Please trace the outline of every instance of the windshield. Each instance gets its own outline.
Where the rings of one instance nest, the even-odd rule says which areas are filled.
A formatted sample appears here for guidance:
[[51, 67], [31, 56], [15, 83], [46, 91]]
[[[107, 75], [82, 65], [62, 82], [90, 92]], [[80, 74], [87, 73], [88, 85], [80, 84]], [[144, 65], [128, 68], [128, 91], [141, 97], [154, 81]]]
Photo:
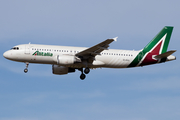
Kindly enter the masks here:
[[19, 50], [19, 47], [14, 47], [12, 48], [10, 49], [12, 50]]

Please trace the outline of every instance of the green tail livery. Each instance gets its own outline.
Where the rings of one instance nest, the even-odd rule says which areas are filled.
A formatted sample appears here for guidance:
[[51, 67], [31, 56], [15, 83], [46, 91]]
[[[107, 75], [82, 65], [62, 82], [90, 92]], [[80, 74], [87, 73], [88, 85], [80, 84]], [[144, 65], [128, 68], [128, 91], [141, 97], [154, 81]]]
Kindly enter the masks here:
[[[169, 43], [170, 39], [173, 29], [173, 27], [167, 26], [166, 26], [144, 47], [144, 49], [139, 52], [139, 53], [131, 63], [128, 67], [142, 66], [152, 64], [159, 62], [163, 62], [166, 61], [166, 57], [167, 57], [171, 54], [168, 54], [166, 56], [162, 56], [162, 58], [161, 59], [157, 59], [158, 57], [156, 56], [163, 54], [165, 55], [165, 54], [167, 51], [167, 50]], [[173, 53], [176, 51], [170, 51], [168, 53]], [[154, 59], [153, 57], [154, 55]]]

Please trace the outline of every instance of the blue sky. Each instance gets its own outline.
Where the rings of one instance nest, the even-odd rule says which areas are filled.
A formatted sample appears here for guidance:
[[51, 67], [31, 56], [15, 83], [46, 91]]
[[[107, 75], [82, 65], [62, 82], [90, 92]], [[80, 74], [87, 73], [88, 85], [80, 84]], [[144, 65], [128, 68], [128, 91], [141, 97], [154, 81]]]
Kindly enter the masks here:
[[[180, 2], [176, 0], [153, 0], [149, 1], [139, 0], [134, 1], [116, 0], [106, 1], [108, 0], [93, 0], [89, 1], [79, 0], [55, 0], [51, 1], [47, 0], [33, 0], [29, 1], [19, 0], [0, 0], [0, 42], [1, 46], [0, 67], [0, 72], [1, 76], [0, 83], [0, 120], [47, 120], [51, 119], [56, 120], [90, 120], [94, 119], [113, 120], [157, 120], [161, 119], [166, 120], [172, 119], [175, 120], [180, 118], [180, 78], [179, 71], [180, 67], [179, 58], [179, 52], [180, 10], [179, 6]], [[175, 54], [178, 60], [160, 64], [144, 67], [125, 69], [100, 69], [92, 70], [84, 81], [79, 80], [80, 71], [70, 74], [62, 76], [53, 75], [51, 69], [51, 65], [30, 64], [28, 73], [24, 75], [25, 64], [7, 60], [3, 57], [3, 53], [15, 45], [28, 43], [41, 44], [80, 46], [90, 47], [108, 38], [112, 38], [118, 36], [118, 41], [111, 44], [109, 48], [116, 49], [140, 50], [165, 26], [174, 26], [174, 29], [169, 46], [169, 50], [177, 50]]]

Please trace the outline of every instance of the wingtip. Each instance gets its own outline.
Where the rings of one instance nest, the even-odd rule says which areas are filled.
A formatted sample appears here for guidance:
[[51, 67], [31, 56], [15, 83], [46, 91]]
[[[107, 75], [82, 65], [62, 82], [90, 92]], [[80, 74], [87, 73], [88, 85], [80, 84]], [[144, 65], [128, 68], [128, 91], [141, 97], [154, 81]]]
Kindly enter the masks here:
[[114, 41], [117, 41], [117, 38], [119, 37], [115, 37], [114, 39], [113, 37]]

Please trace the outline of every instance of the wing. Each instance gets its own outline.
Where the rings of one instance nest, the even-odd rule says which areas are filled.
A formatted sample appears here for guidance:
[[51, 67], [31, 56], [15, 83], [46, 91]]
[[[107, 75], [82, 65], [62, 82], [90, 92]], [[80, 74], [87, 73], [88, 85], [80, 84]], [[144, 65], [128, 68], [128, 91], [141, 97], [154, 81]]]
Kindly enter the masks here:
[[110, 43], [114, 41], [118, 41], [117, 40], [118, 37], [112, 39], [108, 39], [94, 46], [84, 50], [85, 51], [82, 51], [76, 54], [76, 56], [85, 57], [85, 56], [88, 57], [95, 57], [96, 55], [100, 55], [100, 54], [103, 50], [107, 50], [109, 46]]

